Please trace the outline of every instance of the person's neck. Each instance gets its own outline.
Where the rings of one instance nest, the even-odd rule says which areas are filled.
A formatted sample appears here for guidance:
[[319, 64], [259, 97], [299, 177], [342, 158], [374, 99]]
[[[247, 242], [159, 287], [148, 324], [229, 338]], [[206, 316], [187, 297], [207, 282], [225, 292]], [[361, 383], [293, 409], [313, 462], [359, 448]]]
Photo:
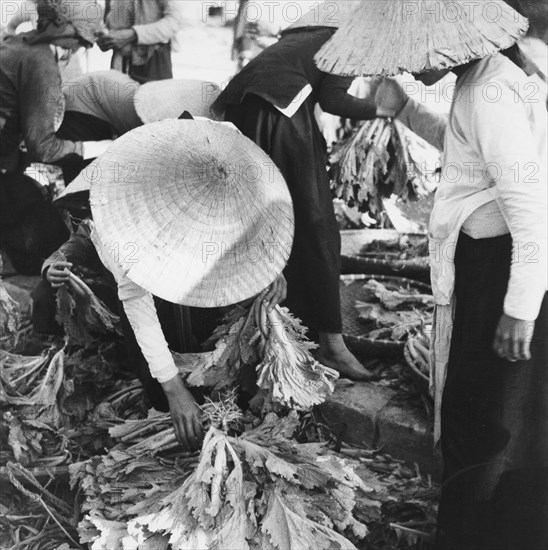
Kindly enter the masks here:
[[477, 59], [455, 67], [451, 70], [457, 77], [457, 80], [461, 78], [463, 74], [469, 70], [469, 69], [480, 61], [480, 59]]

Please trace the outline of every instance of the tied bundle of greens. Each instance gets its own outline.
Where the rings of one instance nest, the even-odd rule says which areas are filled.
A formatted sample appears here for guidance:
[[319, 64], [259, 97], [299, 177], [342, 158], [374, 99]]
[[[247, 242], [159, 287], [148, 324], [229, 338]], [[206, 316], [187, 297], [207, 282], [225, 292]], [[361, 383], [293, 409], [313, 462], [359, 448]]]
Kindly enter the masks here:
[[410, 152], [424, 150], [429, 147], [417, 136], [408, 131], [399, 121], [378, 118], [370, 121], [366, 121], [352, 133], [350, 137], [335, 146], [330, 158], [331, 167], [330, 172], [332, 187], [337, 198], [344, 200], [350, 206], [357, 206], [361, 211], [375, 214], [383, 210], [382, 199], [395, 195], [404, 201], [416, 199], [419, 195], [428, 195], [432, 189], [427, 176], [425, 163], [415, 159], [415, 155]]
[[113, 314], [95, 295], [86, 283], [69, 271], [69, 284], [61, 286], [57, 292], [57, 320], [64, 328], [67, 337], [70, 342], [86, 346], [92, 343], [101, 335], [117, 334], [121, 336], [121, 330], [119, 326], [119, 317]]
[[313, 358], [311, 352], [317, 346], [306, 338], [304, 327], [291, 315], [287, 309], [277, 306], [272, 312], [268, 313], [267, 334], [264, 338], [264, 354], [261, 362], [257, 367], [258, 379], [257, 383], [259, 387], [267, 392], [267, 402], [272, 401], [299, 410], [307, 410], [318, 404], [323, 403], [328, 396], [334, 391], [335, 383], [338, 377], [338, 372], [321, 364]]
[[257, 383], [266, 408], [274, 403], [304, 411], [322, 402], [333, 392], [338, 373], [315, 360], [311, 353], [317, 346], [306, 338], [306, 328], [285, 308], [277, 307], [268, 314], [260, 296], [247, 309], [239, 306], [229, 313], [224, 322], [215, 332], [208, 343], [216, 348], [206, 353], [184, 354], [173, 354], [180, 372], [189, 386], [206, 386], [217, 390], [231, 387], [237, 383], [239, 374], [244, 366], [252, 367], [257, 373]]
[[88, 513], [80, 525], [81, 542], [88, 542], [93, 550], [127, 550], [135, 548], [171, 548], [175, 550], [194, 548], [225, 550], [241, 549], [298, 550], [309, 548], [350, 550], [356, 548], [348, 537], [358, 540], [366, 536], [367, 528], [352, 515], [359, 496], [364, 496], [370, 508], [376, 512], [380, 509], [375, 481], [367, 486], [347, 463], [317, 443], [300, 444], [291, 439], [300, 421], [295, 411], [283, 418], [269, 412], [261, 425], [237, 435], [233, 432], [241, 415], [229, 395], [226, 402], [209, 402], [204, 410], [210, 427], [205, 437], [200, 458], [179, 456], [176, 460], [132, 449], [139, 428], [134, 422], [127, 432], [119, 426], [120, 439], [133, 434], [104, 457], [98, 457], [72, 468], [72, 482], [80, 484], [86, 497], [83, 509]]

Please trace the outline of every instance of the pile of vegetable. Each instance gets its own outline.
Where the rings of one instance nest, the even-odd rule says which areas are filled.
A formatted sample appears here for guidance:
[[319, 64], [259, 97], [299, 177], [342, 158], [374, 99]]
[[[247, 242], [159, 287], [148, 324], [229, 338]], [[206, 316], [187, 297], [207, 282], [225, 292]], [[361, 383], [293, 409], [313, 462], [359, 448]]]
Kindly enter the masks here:
[[364, 325], [364, 329], [369, 338], [376, 339], [387, 339], [397, 341], [404, 341], [411, 335], [431, 320], [434, 304], [433, 296], [429, 294], [424, 294], [412, 287], [403, 287], [397, 288], [392, 285], [385, 284], [374, 279], [369, 279], [363, 287], [362, 300], [357, 300], [355, 305], [359, 321]]
[[381, 118], [377, 118], [363, 123], [354, 129], [351, 135], [334, 146], [330, 158], [330, 173], [332, 188], [336, 197], [342, 199], [351, 207], [356, 206], [362, 211], [377, 214], [383, 210], [382, 199], [395, 195], [404, 201], [412, 200], [429, 194], [435, 186], [423, 158], [428, 155], [432, 156], [431, 147], [420, 138], [405, 128], [399, 121]]
[[0, 350], [0, 438], [5, 444], [0, 452], [0, 465], [15, 461], [27, 467], [49, 467], [58, 466], [93, 455], [96, 451], [108, 445], [108, 432], [92, 420], [97, 405], [108, 406], [124, 417], [143, 414], [143, 389], [131, 380], [121, 380], [116, 368], [110, 362], [113, 356], [112, 344], [105, 343], [96, 350], [78, 349], [68, 355], [66, 347], [57, 348], [53, 346], [47, 349], [39, 356], [23, 356]]
[[[9, 520], [0, 520], [0, 541], [5, 547], [68, 550], [86, 545], [92, 550], [177, 549], [189, 548], [246, 549], [355, 548], [369, 533], [368, 524], [383, 523], [382, 501], [395, 501], [384, 480], [393, 477], [399, 466], [375, 473], [368, 465], [386, 460], [372, 452], [359, 459], [367, 451], [335, 453], [332, 442], [303, 440], [303, 423], [310, 425], [310, 409], [332, 393], [338, 373], [318, 363], [312, 355], [315, 345], [306, 338], [304, 327], [283, 307], [267, 313], [260, 298], [230, 312], [207, 344], [207, 352], [173, 356], [187, 385], [207, 388], [210, 396], [203, 405], [206, 433], [200, 454], [188, 453], [177, 441], [169, 415], [146, 410], [142, 387], [120, 371], [119, 341], [112, 332], [117, 321], [92, 294], [77, 282], [59, 296], [59, 313], [68, 328], [66, 341], [49, 347], [39, 356], [28, 357], [6, 352], [0, 353], [0, 394], [2, 398], [0, 437], [3, 443], [0, 471], [12, 483], [6, 495], [11, 515]], [[34, 476], [70, 470], [72, 491], [60, 480], [44, 482]], [[256, 394], [246, 412], [237, 407], [238, 394], [243, 389]], [[77, 487], [84, 501], [75, 502]], [[73, 512], [80, 505], [80, 515]]]
[[[371, 491], [339, 458], [319, 455], [319, 446], [301, 445], [290, 439], [299, 422], [295, 412], [282, 419], [270, 412], [260, 426], [239, 434], [236, 428], [234, 406], [229, 406], [233, 418], [228, 423], [218, 419], [226, 417], [227, 406], [220, 403], [209, 407], [208, 419], [211, 425], [205, 437], [200, 456], [187, 456], [180, 452], [175, 458], [163, 455], [166, 451], [156, 447], [150, 437], [144, 438], [139, 447], [121, 436], [119, 444], [107, 455], [72, 467], [72, 480], [81, 484], [86, 496], [84, 509], [88, 513], [80, 525], [83, 542], [89, 542], [93, 550], [113, 550], [135, 548], [199, 548], [303, 548], [307, 547], [330, 548], [336, 543], [341, 548], [353, 548], [352, 544], [334, 530], [336, 520], [339, 530], [354, 529], [361, 538], [367, 529], [354, 519], [351, 513], [355, 503], [353, 495], [358, 488]], [[120, 426], [110, 432], [123, 433], [124, 427]], [[211, 421], [217, 417], [216, 425]]]
[[0, 417], [0, 476], [3, 486], [3, 500], [5, 505], [0, 522], [0, 546], [13, 549], [50, 550], [79, 548], [75, 517], [77, 506], [74, 495], [69, 491], [66, 477], [69, 465], [104, 452], [114, 444], [108, 432], [113, 418], [137, 418], [145, 414], [142, 388], [133, 381], [121, 379], [114, 362], [113, 343], [103, 343], [97, 350], [66, 347], [51, 346], [40, 355], [28, 357], [2, 351], [0, 355], [0, 390], [1, 394]]
[[359, 251], [359, 255], [375, 259], [411, 260], [428, 256], [428, 237], [425, 235], [418, 235], [398, 234], [396, 238], [377, 240], [373, 240], [364, 245]]
[[[19, 332], [20, 324], [19, 307], [17, 303], [8, 293], [0, 278], [0, 344], [3, 349], [12, 349], [17, 343]], [[0, 261], [0, 270], [2, 265], [1, 260]]]

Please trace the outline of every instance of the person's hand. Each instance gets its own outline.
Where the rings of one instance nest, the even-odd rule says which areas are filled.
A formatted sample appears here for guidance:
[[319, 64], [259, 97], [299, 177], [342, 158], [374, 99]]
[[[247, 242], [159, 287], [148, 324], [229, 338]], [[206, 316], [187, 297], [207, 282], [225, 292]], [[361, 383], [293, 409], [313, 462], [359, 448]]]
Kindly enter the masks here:
[[122, 29], [110, 31], [108, 35], [102, 35], [97, 37], [97, 44], [102, 51], [106, 51], [112, 49], [119, 50], [137, 41], [137, 35], [133, 29]]
[[520, 360], [525, 361], [531, 359], [530, 348], [530, 343], [532, 339], [534, 328], [534, 322], [521, 320], [504, 314], [501, 317], [497, 328], [493, 345], [493, 349], [498, 356], [509, 361], [514, 362]]
[[271, 312], [278, 304], [284, 301], [287, 295], [287, 283], [285, 278], [283, 274], [280, 274], [275, 281], [271, 284], [263, 298], [263, 303], [267, 310], [267, 312]]
[[162, 387], [167, 397], [174, 429], [177, 438], [183, 447], [189, 450], [197, 450], [200, 445], [202, 437], [202, 425], [201, 420], [202, 412], [196, 403], [192, 395], [185, 385], [181, 377], [178, 375], [166, 382], [162, 383]]
[[69, 281], [69, 273], [73, 263], [62, 261], [58, 261], [51, 264], [48, 268], [46, 274], [46, 279], [50, 284], [54, 288], [58, 288]]
[[111, 49], [112, 49], [112, 41], [108, 41], [108, 35], [102, 33], [96, 36], [96, 43], [101, 50], [101, 51], [105, 52]]
[[377, 106], [377, 117], [394, 117], [401, 111], [406, 104], [409, 98], [399, 82], [393, 78], [385, 78], [377, 89], [375, 96], [375, 103]]

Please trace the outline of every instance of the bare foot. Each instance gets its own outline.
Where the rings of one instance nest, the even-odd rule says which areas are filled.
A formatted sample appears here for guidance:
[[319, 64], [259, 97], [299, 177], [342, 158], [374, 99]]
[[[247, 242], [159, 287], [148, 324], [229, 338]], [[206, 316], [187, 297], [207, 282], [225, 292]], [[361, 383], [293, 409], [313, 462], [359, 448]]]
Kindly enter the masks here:
[[319, 352], [316, 359], [322, 364], [339, 372], [341, 378], [346, 378], [357, 381], [364, 381], [373, 379], [375, 376], [372, 372], [365, 368], [351, 352], [347, 350], [348, 352], [329, 357]]
[[344, 342], [341, 335], [336, 334], [320, 333], [320, 345], [317, 354], [317, 360], [324, 365], [338, 371], [342, 377], [358, 381], [372, 380], [375, 376], [373, 373], [364, 367], [356, 357], [349, 351]]

